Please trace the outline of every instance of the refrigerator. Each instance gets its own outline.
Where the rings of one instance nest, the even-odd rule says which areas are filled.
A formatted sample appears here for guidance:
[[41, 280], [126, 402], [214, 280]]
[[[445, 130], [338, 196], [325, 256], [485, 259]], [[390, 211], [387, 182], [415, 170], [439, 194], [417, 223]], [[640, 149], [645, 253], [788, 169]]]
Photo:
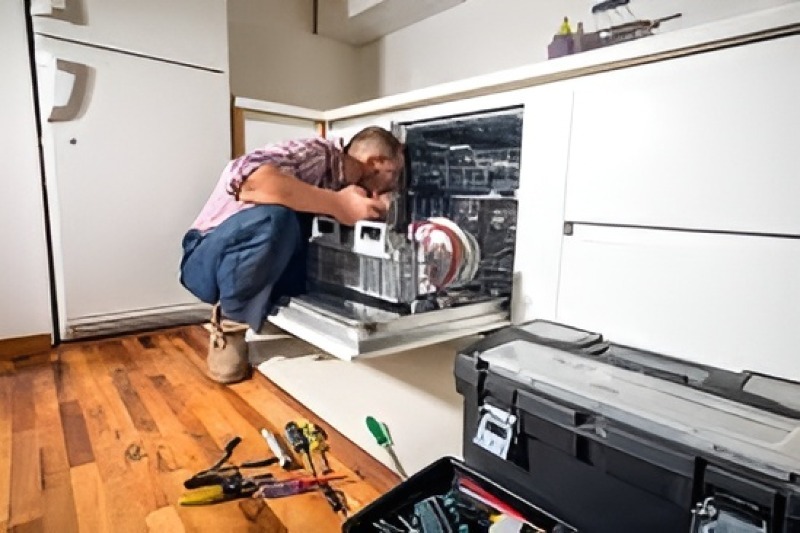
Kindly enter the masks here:
[[225, 0], [121, 1], [95, 0], [32, 0], [29, 5], [35, 55], [45, 177], [51, 224], [58, 332], [63, 339], [83, 338], [158, 325], [178, 324], [205, 314], [208, 310], [181, 286], [178, 279], [182, 238], [204, 203], [230, 156], [230, 97], [228, 75], [227, 13]]

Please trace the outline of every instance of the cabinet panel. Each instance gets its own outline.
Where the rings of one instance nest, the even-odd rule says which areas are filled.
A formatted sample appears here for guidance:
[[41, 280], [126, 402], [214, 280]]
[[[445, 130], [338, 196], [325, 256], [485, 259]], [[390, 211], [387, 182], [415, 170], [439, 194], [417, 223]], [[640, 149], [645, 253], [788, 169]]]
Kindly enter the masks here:
[[[113, 0], [62, 0], [63, 8], [41, 9], [34, 8], [34, 30], [39, 33], [109, 48], [121, 50], [222, 71], [228, 71], [227, 14], [226, 2], [222, 0], [139, 0], [135, 1]], [[44, 1], [35, 3], [44, 5], [60, 3]]]
[[800, 82], [800, 64], [797, 60], [800, 36], [793, 36], [589, 77], [576, 84], [575, 105], [567, 187], [566, 216], [568, 220], [637, 225], [800, 235], [800, 213], [795, 202], [800, 195], [800, 183], [796, 172], [800, 159], [797, 148], [797, 129], [800, 122], [800, 107], [796, 103]]
[[535, 319], [555, 319], [555, 314], [563, 228], [565, 185], [569, 151], [570, 117], [572, 109], [572, 89], [564, 83], [533, 89], [526, 95], [520, 188], [518, 192], [519, 209], [512, 308], [512, 322], [519, 323]]
[[796, 355], [795, 327], [800, 319], [800, 240], [796, 239], [621, 228], [578, 226], [573, 235], [564, 238], [557, 320], [600, 332], [616, 341], [686, 359], [733, 370], [752, 370], [800, 380], [800, 362]]
[[[63, 62], [79, 65], [88, 79], [73, 86], [80, 87], [74, 112], [63, 121], [46, 123], [45, 136], [48, 184], [53, 204], [57, 260], [57, 276], [62, 317], [69, 323], [81, 318], [162, 308], [197, 302], [178, 282], [182, 237], [202, 207], [230, 156], [229, 97], [225, 75], [43, 38], [36, 44]], [[49, 88], [41, 84], [42, 102], [47, 102]]]

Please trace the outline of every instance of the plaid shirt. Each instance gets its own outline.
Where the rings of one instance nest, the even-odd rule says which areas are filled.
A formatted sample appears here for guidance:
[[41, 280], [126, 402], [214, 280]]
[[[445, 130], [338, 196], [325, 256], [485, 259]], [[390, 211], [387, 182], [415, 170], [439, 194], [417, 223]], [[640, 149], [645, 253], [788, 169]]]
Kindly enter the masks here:
[[254, 205], [237, 200], [242, 185], [249, 175], [264, 165], [272, 165], [285, 174], [291, 175], [310, 185], [332, 190], [341, 190], [345, 185], [343, 167], [343, 152], [340, 141], [334, 141], [319, 137], [287, 141], [266, 146], [244, 155], [230, 162], [223, 171], [218, 183], [200, 214], [192, 225], [192, 229], [206, 232], [218, 226], [231, 216]]

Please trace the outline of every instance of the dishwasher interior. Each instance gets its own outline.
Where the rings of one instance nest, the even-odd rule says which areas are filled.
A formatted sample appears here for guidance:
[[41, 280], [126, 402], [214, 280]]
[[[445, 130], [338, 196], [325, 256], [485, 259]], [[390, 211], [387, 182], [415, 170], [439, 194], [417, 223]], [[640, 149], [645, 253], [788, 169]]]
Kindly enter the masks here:
[[302, 329], [311, 342], [338, 355], [337, 351], [350, 357], [367, 352], [384, 352], [403, 345], [425, 343], [500, 327], [508, 323], [516, 236], [517, 205], [516, 192], [519, 187], [523, 108], [517, 107], [394, 125], [393, 130], [405, 144], [405, 168], [386, 221], [363, 221], [350, 228], [324, 216], [315, 218], [309, 249], [309, 292], [292, 300], [275, 323]]

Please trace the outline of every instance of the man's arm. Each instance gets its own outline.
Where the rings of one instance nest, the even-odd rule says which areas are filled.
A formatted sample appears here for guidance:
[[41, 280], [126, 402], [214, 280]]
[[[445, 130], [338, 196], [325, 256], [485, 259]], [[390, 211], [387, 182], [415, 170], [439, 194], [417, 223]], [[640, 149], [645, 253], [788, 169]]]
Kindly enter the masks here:
[[282, 205], [297, 211], [332, 216], [343, 224], [352, 225], [359, 220], [379, 218], [385, 213], [385, 207], [379, 200], [367, 198], [364, 190], [358, 187], [352, 186], [337, 192], [316, 187], [284, 173], [270, 165], [264, 165], [252, 173], [242, 184], [239, 196], [241, 201], [259, 204], [273, 204]]

